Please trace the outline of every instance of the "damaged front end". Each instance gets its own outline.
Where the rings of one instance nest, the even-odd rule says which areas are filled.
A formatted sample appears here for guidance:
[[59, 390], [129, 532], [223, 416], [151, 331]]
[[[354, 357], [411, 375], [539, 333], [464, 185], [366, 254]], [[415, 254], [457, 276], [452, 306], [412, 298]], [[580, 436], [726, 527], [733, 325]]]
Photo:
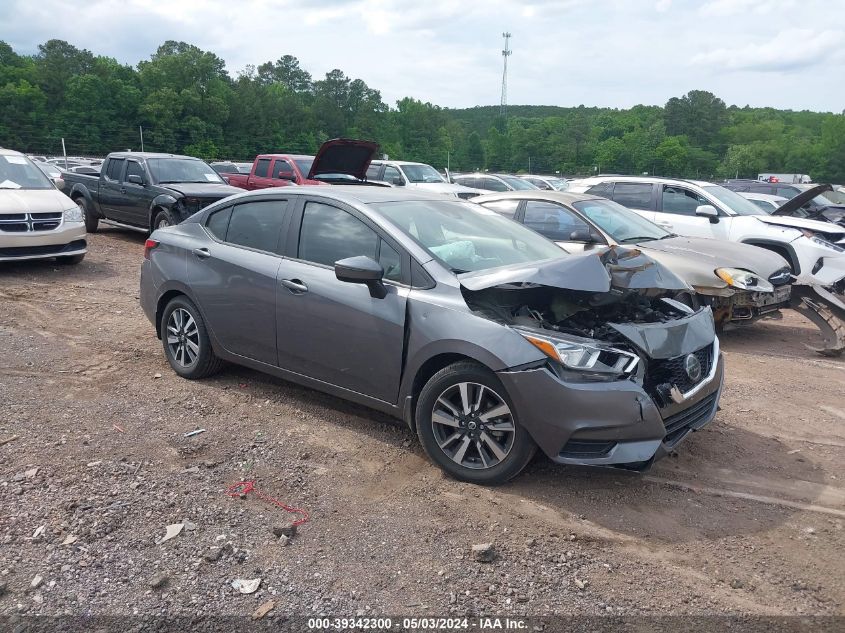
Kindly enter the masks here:
[[480, 315], [508, 326], [546, 355], [546, 364], [501, 372], [503, 382], [513, 384], [523, 403], [523, 423], [548, 456], [557, 462], [642, 468], [669, 451], [689, 433], [709, 422], [715, 416], [721, 384], [721, 363], [711, 308], [696, 306], [688, 284], [637, 249], [613, 247], [601, 251], [520, 269], [511, 269], [461, 276], [462, 292], [469, 307]]

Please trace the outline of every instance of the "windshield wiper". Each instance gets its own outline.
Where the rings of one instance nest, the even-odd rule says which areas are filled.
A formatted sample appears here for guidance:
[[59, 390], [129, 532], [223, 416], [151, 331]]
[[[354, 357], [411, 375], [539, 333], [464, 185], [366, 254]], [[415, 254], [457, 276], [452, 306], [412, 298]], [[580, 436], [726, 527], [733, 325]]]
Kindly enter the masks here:
[[669, 233], [669, 234], [663, 236], [658, 239], [661, 240], [670, 238], [677, 237], [678, 235], [673, 233]]
[[620, 243], [624, 243], [644, 241], [651, 241], [657, 239], [652, 236], [635, 236], [633, 237], [629, 237], [619, 241]]

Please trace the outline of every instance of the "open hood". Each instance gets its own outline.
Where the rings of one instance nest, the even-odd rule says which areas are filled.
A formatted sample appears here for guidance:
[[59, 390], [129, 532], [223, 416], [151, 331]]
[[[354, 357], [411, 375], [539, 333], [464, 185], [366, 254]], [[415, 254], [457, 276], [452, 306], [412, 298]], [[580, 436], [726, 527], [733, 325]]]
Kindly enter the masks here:
[[829, 184], [821, 184], [807, 190], [796, 196], [790, 199], [773, 212], [771, 216], [790, 216], [798, 209], [818, 195], [826, 191], [833, 191], [833, 187]]
[[838, 238], [845, 237], [845, 228], [840, 227], [830, 222], [807, 219], [787, 216], [767, 216], [762, 215], [755, 216], [758, 220], [767, 224], [782, 226], [798, 229], [803, 229], [824, 234], [828, 234]]
[[330, 140], [322, 144], [317, 153], [307, 176], [308, 180], [319, 179], [321, 175], [340, 174], [351, 176], [359, 180], [364, 180], [366, 173], [371, 161], [379, 151], [379, 145], [375, 142], [360, 140], [339, 138]]
[[460, 284], [469, 291], [476, 291], [506, 285], [538, 285], [569, 290], [602, 293], [615, 289], [638, 289], [689, 290], [689, 286], [671, 271], [637, 249], [615, 246], [563, 258], [497, 268], [492, 270], [460, 275]]

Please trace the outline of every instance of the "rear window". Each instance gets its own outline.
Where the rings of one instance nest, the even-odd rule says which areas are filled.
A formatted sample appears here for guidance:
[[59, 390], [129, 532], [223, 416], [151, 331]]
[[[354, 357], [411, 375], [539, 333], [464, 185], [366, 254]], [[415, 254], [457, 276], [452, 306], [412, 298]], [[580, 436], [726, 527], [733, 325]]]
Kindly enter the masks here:
[[613, 191], [613, 200], [617, 203], [629, 208], [650, 210], [653, 187], [651, 183], [638, 183], [616, 182]]

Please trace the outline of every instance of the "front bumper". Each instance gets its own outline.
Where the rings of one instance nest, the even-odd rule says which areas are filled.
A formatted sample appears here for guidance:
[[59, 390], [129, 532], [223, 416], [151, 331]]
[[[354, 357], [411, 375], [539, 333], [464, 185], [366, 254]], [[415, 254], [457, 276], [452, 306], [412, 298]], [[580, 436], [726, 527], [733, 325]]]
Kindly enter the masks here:
[[69, 256], [86, 253], [87, 247], [85, 226], [83, 222], [69, 222], [64, 221], [55, 229], [46, 231], [0, 232], [0, 261], [11, 261], [41, 259], [63, 256]]
[[633, 381], [578, 383], [565, 382], [546, 367], [517, 371], [501, 371], [498, 375], [514, 402], [518, 419], [541, 449], [554, 462], [565, 464], [624, 467], [642, 469], [667, 454], [692, 432], [702, 428], [715, 417], [723, 384], [724, 364], [716, 339], [713, 350], [713, 359], [710, 373], [685, 394], [683, 401], [660, 408], [653, 398], [638, 384]]

